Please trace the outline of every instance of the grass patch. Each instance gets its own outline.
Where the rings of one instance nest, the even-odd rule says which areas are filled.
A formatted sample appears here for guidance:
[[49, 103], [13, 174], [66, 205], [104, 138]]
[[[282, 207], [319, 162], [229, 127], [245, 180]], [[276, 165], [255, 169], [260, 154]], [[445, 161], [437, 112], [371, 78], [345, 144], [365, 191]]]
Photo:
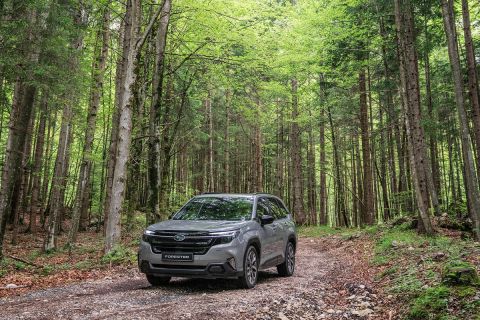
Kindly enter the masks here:
[[113, 264], [130, 263], [134, 263], [136, 259], [136, 255], [135, 251], [130, 248], [120, 245], [116, 245], [108, 254], [104, 255], [101, 259], [101, 262], [105, 264]]
[[323, 237], [331, 235], [342, 235], [347, 236], [353, 234], [359, 230], [354, 229], [340, 228], [334, 228], [326, 226], [301, 226], [296, 229], [300, 237]]
[[412, 247], [419, 246], [425, 243], [425, 238], [418, 235], [415, 231], [409, 230], [402, 230], [398, 228], [395, 228], [381, 234], [381, 237], [377, 241], [376, 247], [375, 249], [376, 253], [382, 254], [389, 251], [389, 250], [394, 249], [412, 246]]
[[471, 297], [475, 296], [477, 291], [474, 287], [468, 286], [460, 286], [454, 289], [454, 291], [455, 295], [462, 299], [464, 298]]
[[[388, 229], [381, 230], [376, 234], [371, 235], [375, 240], [374, 256], [370, 263], [374, 265], [383, 265], [388, 266], [375, 277], [379, 279], [387, 279], [389, 283], [387, 291], [403, 301], [409, 306], [404, 315], [406, 319], [415, 320], [419, 319], [426, 320], [480, 319], [477, 315], [480, 314], [480, 302], [474, 298], [480, 293], [477, 286], [478, 276], [474, 275], [475, 266], [469, 263], [466, 257], [478, 255], [478, 246], [469, 241], [444, 236], [428, 237], [420, 235], [414, 230], [409, 229], [407, 223]], [[445, 278], [451, 279], [445, 282]]]
[[31, 251], [28, 256], [29, 260], [32, 261], [36, 260], [36, 258], [37, 258], [42, 255], [42, 254], [41, 250], [37, 249], [36, 249], [32, 251]]
[[426, 289], [423, 293], [416, 298], [412, 304], [407, 319], [416, 320], [438, 320], [444, 318], [448, 305], [448, 299], [450, 295], [450, 289], [445, 286], [439, 286], [435, 287]]
[[55, 271], [55, 267], [51, 265], [44, 265], [46, 266], [42, 266], [44, 267], [40, 269], [40, 274], [43, 276], [47, 276], [51, 274]]
[[13, 264], [14, 268], [19, 271], [22, 271], [26, 269], [27, 267], [28, 266], [24, 263], [19, 261], [14, 261]]
[[377, 266], [381, 266], [386, 265], [389, 263], [390, 259], [391, 258], [385, 255], [376, 255], [372, 258], [371, 263], [372, 265]]
[[398, 272], [399, 268], [397, 266], [393, 266], [393, 267], [388, 268], [383, 271], [379, 274], [379, 277], [382, 278], [392, 275], [396, 274]]
[[74, 268], [80, 270], [87, 270], [93, 268], [95, 265], [96, 264], [92, 261], [86, 260], [78, 262], [74, 266]]

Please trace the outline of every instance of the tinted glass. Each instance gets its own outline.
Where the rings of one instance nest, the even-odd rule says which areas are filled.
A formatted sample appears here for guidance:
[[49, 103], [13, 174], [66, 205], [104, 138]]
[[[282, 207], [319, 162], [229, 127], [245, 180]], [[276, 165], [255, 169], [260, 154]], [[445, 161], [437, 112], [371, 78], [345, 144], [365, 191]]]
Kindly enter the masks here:
[[270, 198], [269, 200], [270, 206], [272, 210], [273, 215], [276, 219], [280, 219], [285, 218], [288, 214], [288, 213], [281, 202], [278, 199], [274, 198]]
[[265, 198], [260, 198], [257, 203], [256, 217], [260, 218], [261, 217], [264, 215], [269, 215], [271, 214], [268, 209], [268, 204]]
[[241, 221], [250, 219], [253, 206], [253, 197], [201, 197], [199, 198], [195, 198], [189, 201], [173, 218], [173, 220], [236, 220]]

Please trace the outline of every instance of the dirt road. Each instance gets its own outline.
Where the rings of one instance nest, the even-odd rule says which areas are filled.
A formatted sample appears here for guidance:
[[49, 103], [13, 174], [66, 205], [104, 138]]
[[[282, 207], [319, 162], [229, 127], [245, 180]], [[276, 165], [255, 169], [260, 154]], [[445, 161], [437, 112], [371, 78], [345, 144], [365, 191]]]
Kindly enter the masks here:
[[167, 287], [157, 288], [151, 287], [141, 274], [134, 269], [115, 278], [109, 278], [38, 291], [19, 296], [0, 299], [0, 319], [203, 319], [384, 319], [395, 318], [388, 301], [373, 281], [375, 271], [368, 266], [369, 244], [359, 240], [347, 241], [335, 237], [314, 239], [301, 239], [298, 247], [296, 270], [294, 277], [284, 278], [277, 276], [275, 269], [260, 274], [258, 285], [252, 290], [237, 289], [234, 281], [222, 280], [207, 280], [174, 278]]

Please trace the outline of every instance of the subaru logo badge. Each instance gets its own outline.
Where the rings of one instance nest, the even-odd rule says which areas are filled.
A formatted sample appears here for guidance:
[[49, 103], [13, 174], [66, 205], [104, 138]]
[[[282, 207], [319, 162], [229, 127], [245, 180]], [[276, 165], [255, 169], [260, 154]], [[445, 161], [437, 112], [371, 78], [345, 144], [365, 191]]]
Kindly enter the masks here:
[[177, 234], [174, 236], [174, 240], [177, 241], [181, 241], [185, 240], [185, 235], [183, 234]]

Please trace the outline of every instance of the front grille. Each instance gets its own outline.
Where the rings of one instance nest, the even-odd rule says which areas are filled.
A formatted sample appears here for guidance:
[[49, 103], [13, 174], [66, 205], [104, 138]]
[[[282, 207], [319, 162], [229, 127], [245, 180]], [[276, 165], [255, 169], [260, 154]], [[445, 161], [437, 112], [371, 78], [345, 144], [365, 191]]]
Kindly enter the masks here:
[[[155, 235], [150, 236], [150, 242], [153, 252], [158, 254], [163, 252], [172, 253], [191, 253], [201, 255], [207, 253], [211, 246], [213, 246], [216, 240], [216, 237], [210, 236], [208, 232], [188, 231], [155, 231]], [[185, 239], [181, 241], [177, 241], [173, 238], [179, 234], [185, 235]]]

